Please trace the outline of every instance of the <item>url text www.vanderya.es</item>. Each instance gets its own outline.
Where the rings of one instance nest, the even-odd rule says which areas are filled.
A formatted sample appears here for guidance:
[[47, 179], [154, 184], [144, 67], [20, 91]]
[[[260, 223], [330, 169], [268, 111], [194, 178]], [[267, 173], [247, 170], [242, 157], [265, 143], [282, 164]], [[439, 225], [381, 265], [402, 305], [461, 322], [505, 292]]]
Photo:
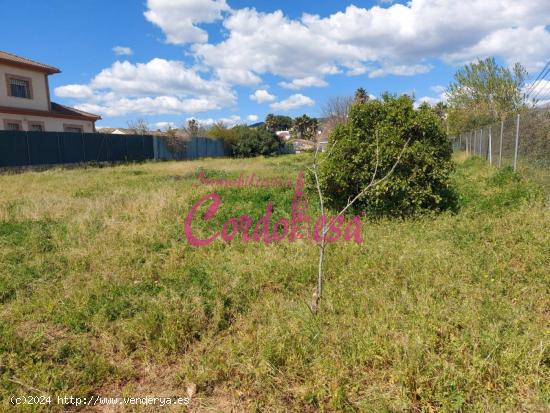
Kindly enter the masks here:
[[167, 406], [188, 406], [190, 402], [190, 397], [155, 397], [151, 396], [137, 397], [102, 397], [94, 395], [87, 397], [61, 396], [52, 397], [50, 396], [11, 396], [9, 400], [11, 405], [54, 405], [54, 404], [66, 406], [102, 406], [111, 405], [158, 406], [162, 407]]

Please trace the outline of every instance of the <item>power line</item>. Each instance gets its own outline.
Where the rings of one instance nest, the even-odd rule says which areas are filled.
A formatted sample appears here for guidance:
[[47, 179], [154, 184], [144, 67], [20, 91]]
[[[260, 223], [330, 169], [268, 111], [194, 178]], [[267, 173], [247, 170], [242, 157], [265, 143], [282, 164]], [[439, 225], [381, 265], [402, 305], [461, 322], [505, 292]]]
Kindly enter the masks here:
[[539, 95], [542, 98], [547, 95], [546, 94], [547, 90], [549, 90], [550, 92], [550, 80], [546, 80], [545, 78], [546, 83], [540, 90], [537, 94], [533, 99], [534, 100], [538, 99]]
[[528, 97], [533, 90], [535, 85], [550, 64], [550, 59], [539, 73], [537, 77], [526, 90], [526, 97]]
[[525, 96], [527, 100], [536, 88], [541, 79], [545, 77], [548, 73], [550, 70], [550, 59], [538, 75], [534, 82], [532, 82], [530, 87], [527, 90]]
[[532, 98], [534, 102], [540, 96], [544, 96], [545, 91], [548, 87], [550, 83], [550, 80], [546, 79], [546, 78], [550, 72], [550, 66], [539, 80], [537, 86], [536, 85], [532, 92], [535, 92], [535, 89], [542, 85], [542, 82], [545, 81], [546, 83], [537, 91], [534, 94]]

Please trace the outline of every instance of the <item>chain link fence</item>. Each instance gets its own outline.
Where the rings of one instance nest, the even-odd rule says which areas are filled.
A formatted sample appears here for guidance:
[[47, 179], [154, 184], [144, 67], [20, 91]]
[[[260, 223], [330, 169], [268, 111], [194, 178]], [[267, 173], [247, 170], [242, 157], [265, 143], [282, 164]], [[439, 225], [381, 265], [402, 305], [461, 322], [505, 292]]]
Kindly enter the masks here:
[[461, 133], [457, 136], [452, 137], [454, 151], [463, 151], [469, 156], [477, 156], [485, 159], [496, 167], [510, 167], [540, 184], [550, 195], [550, 108], [536, 108], [522, 113], [506, 120], [487, 125], [483, 127]]

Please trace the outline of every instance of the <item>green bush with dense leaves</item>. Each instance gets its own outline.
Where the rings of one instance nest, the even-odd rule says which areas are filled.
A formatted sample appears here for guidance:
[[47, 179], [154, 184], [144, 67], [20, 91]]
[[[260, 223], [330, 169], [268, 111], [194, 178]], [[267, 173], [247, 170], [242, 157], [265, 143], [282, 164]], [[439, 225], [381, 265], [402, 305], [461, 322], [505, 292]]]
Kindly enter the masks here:
[[371, 182], [377, 162], [377, 147], [379, 156], [377, 178], [385, 176], [391, 169], [408, 141], [400, 161], [391, 177], [371, 189], [354, 204], [354, 211], [363, 211], [372, 216], [411, 216], [427, 210], [439, 211], [456, 207], [456, 197], [450, 183], [450, 174], [453, 170], [452, 149], [440, 119], [427, 104], [415, 109], [411, 98], [407, 96], [396, 97], [386, 94], [381, 99], [355, 103], [350, 109], [348, 123], [338, 125], [331, 134], [327, 148], [319, 165], [320, 184], [328, 206], [335, 209], [341, 208]]
[[232, 154], [236, 157], [252, 157], [260, 155], [269, 156], [275, 155], [278, 153], [280, 142], [276, 135], [266, 129], [260, 128], [252, 128], [242, 125], [234, 128], [234, 136], [231, 145]]

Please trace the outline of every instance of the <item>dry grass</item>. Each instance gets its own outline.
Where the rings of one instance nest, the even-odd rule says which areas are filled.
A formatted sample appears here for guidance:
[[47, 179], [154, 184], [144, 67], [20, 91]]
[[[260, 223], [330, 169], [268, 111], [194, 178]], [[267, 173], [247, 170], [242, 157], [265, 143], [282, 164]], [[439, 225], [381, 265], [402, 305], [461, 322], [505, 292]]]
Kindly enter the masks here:
[[[313, 318], [306, 305], [315, 284], [317, 248], [309, 242], [269, 244], [217, 243], [202, 249], [191, 248], [184, 239], [183, 220], [192, 204], [211, 189], [194, 185], [199, 167], [216, 176], [237, 176], [242, 172], [264, 176], [294, 176], [308, 161], [303, 155], [270, 159], [212, 160], [119, 166], [111, 168], [33, 172], [0, 177], [0, 399], [30, 392], [12, 379], [53, 395], [185, 396], [188, 384], [198, 385], [192, 411], [387, 411], [467, 411], [486, 412], [549, 411], [548, 291], [550, 267], [550, 212], [538, 187], [506, 170], [498, 172], [480, 161], [460, 159], [455, 179], [461, 198], [461, 212], [407, 220], [382, 220], [364, 225], [364, 245], [340, 243], [328, 247], [326, 290], [320, 314]], [[243, 212], [259, 218], [269, 201], [275, 202], [275, 216], [289, 216], [292, 189], [220, 189], [224, 203], [216, 224]]]

